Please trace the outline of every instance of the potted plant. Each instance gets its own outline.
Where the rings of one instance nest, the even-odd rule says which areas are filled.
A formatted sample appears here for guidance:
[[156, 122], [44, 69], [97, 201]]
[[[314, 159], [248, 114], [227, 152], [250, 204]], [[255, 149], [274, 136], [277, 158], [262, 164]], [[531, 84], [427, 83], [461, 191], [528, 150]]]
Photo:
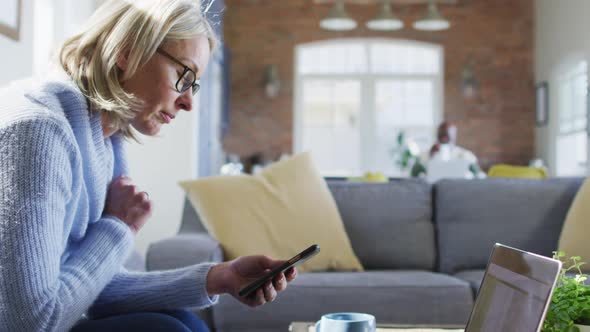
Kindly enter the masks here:
[[407, 139], [404, 131], [400, 131], [396, 140], [396, 147], [392, 150], [396, 164], [403, 171], [409, 170], [409, 175], [413, 177], [418, 177], [426, 173], [426, 169], [420, 158], [420, 148], [413, 140]]
[[554, 252], [553, 258], [562, 261], [563, 267], [560, 272], [548, 311], [542, 329], [543, 332], [590, 332], [590, 286], [584, 285], [588, 276], [581, 271], [580, 267], [585, 264], [579, 256], [574, 256], [567, 260], [565, 252]]

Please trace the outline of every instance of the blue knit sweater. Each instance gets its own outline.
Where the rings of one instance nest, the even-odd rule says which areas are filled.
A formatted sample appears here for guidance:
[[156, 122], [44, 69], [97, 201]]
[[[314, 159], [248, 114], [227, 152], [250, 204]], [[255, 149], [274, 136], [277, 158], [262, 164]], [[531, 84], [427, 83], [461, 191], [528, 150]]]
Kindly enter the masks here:
[[122, 139], [117, 133], [106, 140], [103, 136], [100, 114], [89, 112], [85, 97], [65, 74], [37, 83], [31, 80], [23, 81], [0, 90], [0, 331], [68, 331], [86, 312], [93, 316], [103, 316], [131, 312], [209, 306], [217, 302], [217, 297], [211, 298], [206, 291], [206, 275], [213, 264], [203, 264], [175, 270], [156, 272], [130, 272], [121, 267], [133, 247], [133, 236], [127, 225], [115, 217], [103, 214], [108, 186], [113, 179], [127, 172]]

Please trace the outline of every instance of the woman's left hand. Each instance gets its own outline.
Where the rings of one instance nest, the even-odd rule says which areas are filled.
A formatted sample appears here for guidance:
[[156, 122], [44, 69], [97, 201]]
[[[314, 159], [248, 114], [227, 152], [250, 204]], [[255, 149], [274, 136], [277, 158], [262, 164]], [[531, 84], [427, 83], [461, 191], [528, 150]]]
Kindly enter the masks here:
[[287, 284], [296, 278], [297, 272], [295, 268], [288, 269], [285, 273], [281, 273], [271, 281], [268, 282], [247, 297], [242, 297], [237, 294], [241, 289], [285, 262], [285, 261], [274, 260], [266, 256], [243, 256], [231, 261], [222, 263], [212, 267], [207, 277], [207, 292], [211, 295], [226, 293], [230, 294], [239, 301], [249, 306], [254, 307], [262, 305], [268, 302], [273, 302], [279, 293], [287, 288]]

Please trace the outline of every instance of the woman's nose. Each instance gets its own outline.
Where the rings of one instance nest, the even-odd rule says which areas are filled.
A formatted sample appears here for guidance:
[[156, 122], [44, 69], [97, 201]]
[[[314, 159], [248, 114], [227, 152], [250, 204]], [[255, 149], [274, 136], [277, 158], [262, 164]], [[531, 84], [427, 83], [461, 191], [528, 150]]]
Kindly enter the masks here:
[[191, 111], [192, 109], [193, 97], [192, 93], [192, 89], [188, 89], [188, 90], [182, 93], [181, 94], [176, 101], [176, 108], [179, 110]]

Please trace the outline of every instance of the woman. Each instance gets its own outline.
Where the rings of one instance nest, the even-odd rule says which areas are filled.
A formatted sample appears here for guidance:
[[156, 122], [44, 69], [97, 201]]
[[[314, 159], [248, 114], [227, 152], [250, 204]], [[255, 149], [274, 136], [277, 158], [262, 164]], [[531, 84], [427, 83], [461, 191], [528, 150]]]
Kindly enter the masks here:
[[262, 256], [250, 256], [219, 264], [201, 264], [171, 271], [140, 273], [127, 271], [121, 267], [133, 246], [133, 237], [145, 224], [151, 213], [151, 203], [147, 194], [139, 190], [128, 176], [122, 141], [134, 137], [133, 130], [152, 136], [158, 133], [162, 125], [171, 123], [179, 112], [193, 110], [193, 95], [199, 90], [199, 78], [203, 73], [217, 41], [197, 2], [193, 0], [109, 0], [91, 18], [86, 29], [66, 42], [60, 52], [62, 73], [41, 81], [24, 81], [0, 91], [0, 288], [0, 331], [206, 331], [206, 326], [193, 314], [183, 308], [212, 306], [220, 294], [228, 293], [247, 305], [256, 306], [272, 301], [297, 274], [294, 269], [268, 283], [249, 298], [240, 298], [237, 293], [239, 289], [282, 262]]

